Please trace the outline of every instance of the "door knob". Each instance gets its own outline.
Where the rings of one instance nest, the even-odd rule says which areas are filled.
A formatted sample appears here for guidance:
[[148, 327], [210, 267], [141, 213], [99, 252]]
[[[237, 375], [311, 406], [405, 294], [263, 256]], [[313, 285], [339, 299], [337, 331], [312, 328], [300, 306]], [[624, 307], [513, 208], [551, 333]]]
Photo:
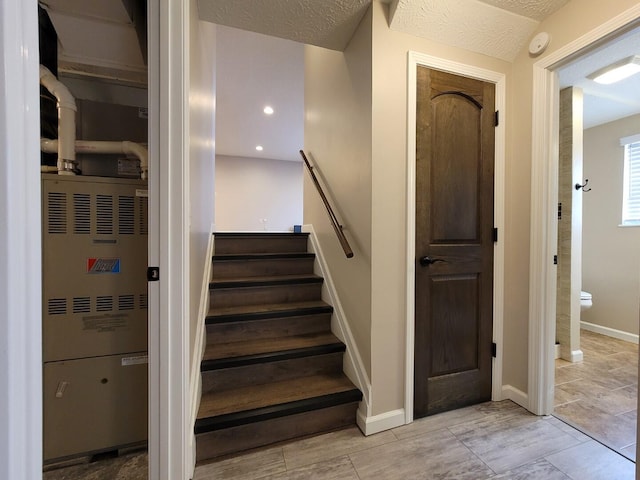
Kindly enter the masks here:
[[443, 259], [438, 258], [434, 258], [427, 256], [422, 256], [419, 261], [421, 266], [428, 266], [434, 263], [441, 262], [445, 262], [445, 260]]

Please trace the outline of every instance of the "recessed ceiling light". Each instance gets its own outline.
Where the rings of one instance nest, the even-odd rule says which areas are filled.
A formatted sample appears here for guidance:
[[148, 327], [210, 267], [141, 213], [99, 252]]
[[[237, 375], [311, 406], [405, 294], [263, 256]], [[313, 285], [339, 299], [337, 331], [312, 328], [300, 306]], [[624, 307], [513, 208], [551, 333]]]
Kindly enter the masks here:
[[586, 77], [600, 84], [611, 84], [622, 80], [635, 74], [640, 72], [640, 56], [635, 56], [629, 57], [614, 63], [595, 72]]
[[263, 110], [263, 112], [267, 115], [272, 115], [274, 113], [274, 109], [270, 106], [265, 106]]
[[256, 148], [257, 151], [263, 151], [263, 146], [259, 145], [257, 145]]

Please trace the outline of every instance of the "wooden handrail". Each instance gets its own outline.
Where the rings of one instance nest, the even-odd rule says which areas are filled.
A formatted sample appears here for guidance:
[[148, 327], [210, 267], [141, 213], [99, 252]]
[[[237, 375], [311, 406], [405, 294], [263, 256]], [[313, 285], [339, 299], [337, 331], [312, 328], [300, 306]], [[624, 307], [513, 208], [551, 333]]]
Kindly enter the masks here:
[[347, 258], [352, 258], [354, 254], [346, 237], [343, 232], [343, 227], [339, 222], [317, 178], [310, 163], [303, 150], [299, 150], [300, 153], [309, 172], [315, 186], [321, 198], [328, 213], [334, 230], [345, 254]]

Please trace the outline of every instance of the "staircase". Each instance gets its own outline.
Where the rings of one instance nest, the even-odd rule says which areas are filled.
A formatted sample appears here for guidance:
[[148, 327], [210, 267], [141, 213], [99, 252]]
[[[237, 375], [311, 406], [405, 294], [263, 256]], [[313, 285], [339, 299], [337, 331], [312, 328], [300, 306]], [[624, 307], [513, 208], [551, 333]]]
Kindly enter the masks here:
[[321, 300], [322, 278], [313, 274], [314, 254], [307, 252], [308, 234], [268, 234], [216, 233], [209, 315], [206, 320], [207, 343], [201, 366], [202, 384], [202, 398], [195, 426], [197, 449], [197, 461], [208, 459], [282, 441], [354, 425], [357, 406], [363, 395], [342, 372], [342, 361], [345, 345], [330, 332], [332, 307]]

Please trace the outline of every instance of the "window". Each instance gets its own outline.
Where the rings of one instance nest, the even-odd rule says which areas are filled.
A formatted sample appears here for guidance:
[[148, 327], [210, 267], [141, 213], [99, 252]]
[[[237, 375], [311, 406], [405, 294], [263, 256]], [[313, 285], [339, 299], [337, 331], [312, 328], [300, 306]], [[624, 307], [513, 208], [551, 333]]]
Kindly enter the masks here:
[[640, 226], [640, 134], [623, 138], [619, 141], [624, 148], [624, 171], [622, 221], [622, 226]]

